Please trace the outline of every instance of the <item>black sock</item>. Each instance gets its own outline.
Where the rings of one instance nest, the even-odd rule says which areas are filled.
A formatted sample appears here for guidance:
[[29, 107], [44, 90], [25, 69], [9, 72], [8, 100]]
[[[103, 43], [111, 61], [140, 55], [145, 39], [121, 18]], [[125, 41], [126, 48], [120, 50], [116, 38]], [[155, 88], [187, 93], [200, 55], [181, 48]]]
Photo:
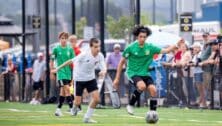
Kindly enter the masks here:
[[59, 96], [59, 102], [57, 107], [60, 108], [61, 108], [64, 102], [65, 98], [64, 96]]
[[67, 96], [66, 99], [69, 106], [71, 109], [73, 106], [73, 101], [71, 96]]
[[150, 101], [150, 110], [156, 111], [157, 107], [157, 99], [155, 98], [151, 98]]
[[77, 107], [81, 110], [82, 110], [81, 105], [80, 105]]
[[135, 90], [133, 94], [131, 95], [129, 104], [132, 106], [136, 105], [135, 104], [135, 103], [140, 96], [142, 92], [143, 91]]
[[74, 95], [72, 93], [71, 96], [72, 100], [74, 100]]

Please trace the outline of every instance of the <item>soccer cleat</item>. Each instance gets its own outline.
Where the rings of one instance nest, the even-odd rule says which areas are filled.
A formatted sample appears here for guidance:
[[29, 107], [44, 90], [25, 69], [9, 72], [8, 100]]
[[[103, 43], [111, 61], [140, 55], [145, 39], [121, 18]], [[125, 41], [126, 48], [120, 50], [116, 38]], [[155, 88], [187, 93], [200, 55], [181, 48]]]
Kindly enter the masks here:
[[133, 106], [129, 105], [128, 104], [126, 108], [127, 110], [127, 111], [130, 115], [134, 115], [134, 111]]
[[34, 100], [30, 101], [30, 104], [33, 105], [34, 104]]
[[32, 104], [35, 105], [40, 105], [41, 103], [37, 100]]
[[63, 116], [63, 113], [62, 115], [61, 109], [57, 108], [55, 114], [55, 116]]
[[34, 99], [33, 98], [30, 102], [31, 105], [35, 105], [36, 104], [36, 100]]
[[89, 118], [84, 118], [83, 121], [85, 123], [96, 123], [98, 122]]
[[70, 109], [70, 113], [72, 116], [76, 116], [78, 112], [78, 110], [74, 108], [72, 108]]

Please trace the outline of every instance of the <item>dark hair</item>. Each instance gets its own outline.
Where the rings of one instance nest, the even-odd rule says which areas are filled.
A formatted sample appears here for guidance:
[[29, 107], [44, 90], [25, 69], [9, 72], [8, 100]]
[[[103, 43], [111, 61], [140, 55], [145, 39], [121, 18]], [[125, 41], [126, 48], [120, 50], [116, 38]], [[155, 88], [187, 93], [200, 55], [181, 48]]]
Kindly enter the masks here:
[[141, 33], [142, 31], [142, 33], [146, 33], [148, 37], [149, 36], [152, 34], [151, 28], [150, 30], [148, 27], [147, 27], [140, 25], [136, 26], [135, 26], [133, 30], [133, 34], [134, 36], [138, 36], [140, 32]]
[[59, 39], [63, 36], [68, 39], [69, 35], [67, 32], [60, 32], [58, 36]]
[[93, 45], [93, 43], [99, 43], [100, 41], [96, 38], [91, 38], [89, 42], [90, 47], [94, 46]]
[[218, 35], [217, 37], [218, 43], [222, 43], [222, 35]]
[[204, 33], [203, 33], [202, 37], [203, 35], [203, 37], [211, 35], [208, 33], [210, 32], [206, 32]]

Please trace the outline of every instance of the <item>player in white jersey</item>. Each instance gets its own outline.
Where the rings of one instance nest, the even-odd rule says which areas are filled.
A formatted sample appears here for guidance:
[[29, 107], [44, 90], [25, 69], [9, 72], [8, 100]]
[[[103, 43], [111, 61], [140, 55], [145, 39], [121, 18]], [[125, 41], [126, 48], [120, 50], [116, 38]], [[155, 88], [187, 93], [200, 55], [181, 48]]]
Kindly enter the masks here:
[[103, 76], [104, 77], [107, 71], [107, 69], [105, 63], [104, 57], [100, 51], [100, 43], [98, 39], [94, 38], [92, 38], [89, 43], [90, 45], [90, 51], [86, 52], [83, 52], [76, 57], [66, 62], [58, 67], [57, 67], [56, 71], [67, 65], [74, 63], [75, 65], [74, 71], [73, 75], [75, 79], [75, 87], [76, 93], [75, 91], [74, 110], [76, 116], [77, 114], [77, 109], [78, 107], [81, 103], [81, 99], [83, 91], [86, 88], [88, 92], [92, 95], [92, 99], [88, 107], [88, 109], [84, 117], [83, 122], [86, 123], [95, 123], [97, 122], [91, 119], [93, 112], [100, 100], [97, 84], [95, 73], [95, 69], [98, 64], [101, 71], [100, 70], [99, 76]]

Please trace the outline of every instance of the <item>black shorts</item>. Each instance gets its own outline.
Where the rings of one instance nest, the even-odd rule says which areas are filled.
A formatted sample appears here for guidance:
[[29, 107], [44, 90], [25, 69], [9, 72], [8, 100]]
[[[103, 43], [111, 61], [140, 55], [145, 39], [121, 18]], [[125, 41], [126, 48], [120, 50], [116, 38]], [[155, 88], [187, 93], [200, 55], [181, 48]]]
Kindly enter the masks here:
[[70, 85], [71, 81], [72, 80], [63, 79], [62, 80], [58, 80], [59, 86], [59, 87], [63, 87], [65, 85]]
[[147, 85], [145, 86], [148, 86], [152, 84], [154, 84], [153, 79], [149, 76], [134, 76], [130, 79], [133, 81], [133, 84], [136, 88], [137, 86], [136, 87], [137, 82], [142, 81], [140, 80], [145, 81], [143, 82]]
[[98, 90], [97, 83], [96, 79], [92, 79], [94, 80], [86, 81], [76, 81], [75, 84], [75, 92], [76, 94], [74, 95], [78, 96], [82, 96], [83, 92], [85, 88], [87, 89], [88, 93], [92, 92], [96, 90]]
[[34, 80], [33, 85], [33, 90], [43, 90], [43, 81], [41, 81], [35, 82]]

